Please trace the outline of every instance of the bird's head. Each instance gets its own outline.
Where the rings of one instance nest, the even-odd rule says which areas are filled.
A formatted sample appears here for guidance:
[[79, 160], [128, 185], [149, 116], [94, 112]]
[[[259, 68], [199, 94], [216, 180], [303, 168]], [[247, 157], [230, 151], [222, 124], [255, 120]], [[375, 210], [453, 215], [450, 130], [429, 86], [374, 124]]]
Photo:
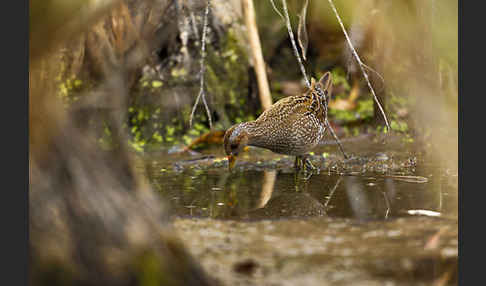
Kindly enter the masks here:
[[224, 136], [224, 149], [226, 154], [228, 158], [228, 163], [230, 172], [235, 164], [236, 158], [248, 143], [249, 135], [243, 124], [240, 123], [229, 128], [226, 132]]
[[311, 80], [311, 90], [315, 90], [317, 89], [323, 92], [325, 97], [328, 101], [332, 92], [332, 76], [330, 72], [329, 71], [325, 73], [324, 73], [317, 83], [313, 77]]

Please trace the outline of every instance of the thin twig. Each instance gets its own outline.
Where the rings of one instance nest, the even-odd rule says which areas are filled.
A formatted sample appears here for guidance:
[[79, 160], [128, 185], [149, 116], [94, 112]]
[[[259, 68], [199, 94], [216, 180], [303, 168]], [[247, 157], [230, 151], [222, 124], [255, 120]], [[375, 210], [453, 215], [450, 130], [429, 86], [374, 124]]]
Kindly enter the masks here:
[[305, 0], [305, 2], [302, 8], [301, 13], [302, 14], [298, 15], [299, 19], [298, 29], [297, 34], [298, 42], [301, 49], [301, 53], [304, 60], [304, 61], [308, 60], [306, 59], [306, 55], [308, 46], [308, 38], [306, 26], [306, 17], [309, 0]]
[[383, 90], [385, 85], [385, 81], [382, 75], [378, 72], [372, 68], [367, 65], [363, 63], [363, 66], [367, 69], [371, 71], [377, 75], [380, 79], [381, 80], [383, 85], [379, 92], [377, 93], [379, 93]]
[[384, 118], [386, 124], [387, 130], [391, 130], [385, 113], [380, 103], [379, 102], [374, 90], [369, 80], [368, 75], [364, 69], [364, 65], [356, 51], [347, 33], [343, 23], [339, 15], [333, 2], [333, 0], [328, 0], [334, 12], [335, 16], [336, 16], [344, 34], [350, 48], [359, 65], [362, 72], [364, 76], [368, 86]]
[[210, 6], [210, 0], [208, 0], [205, 11], [202, 36], [201, 45], [200, 73], [200, 90], [195, 103], [192, 109], [190, 117], [190, 124], [191, 128], [194, 114], [197, 106], [201, 97], [209, 120], [210, 129], [212, 129], [212, 121], [210, 111], [206, 101], [204, 87], [204, 76], [205, 70], [204, 61], [206, 53], [205, 52], [206, 39], [208, 24], [208, 17]]
[[349, 157], [344, 151], [344, 150], [340, 141], [335, 132], [331, 126], [326, 115], [325, 123], [331, 134], [335, 140], [339, 147], [341, 152], [342, 152], [345, 159], [348, 159]]
[[270, 0], [271, 3], [273, 8], [282, 19], [284, 22], [285, 20], [285, 18], [284, 17], [278, 9], [275, 4], [273, 0]]
[[327, 97], [319, 86], [317, 90], [321, 97], [325, 98], [324, 99], [325, 118], [325, 125], [328, 129], [336, 142], [338, 145], [345, 159], [348, 159], [348, 157], [344, 151], [344, 148], [343, 148], [341, 143], [334, 130], [330, 124], [328, 120], [328, 102], [330, 101], [331, 95], [329, 92]]
[[330, 124], [328, 120], [328, 102], [329, 102], [331, 98], [331, 94], [329, 92], [328, 95], [329, 95], [327, 98], [323, 91], [319, 88], [318, 87], [318, 91], [321, 97], [322, 96], [323, 96], [325, 100], [324, 101], [324, 107], [326, 116], [325, 117], [325, 125], [328, 129], [336, 142], [337, 143], [340, 150], [342, 152], [345, 159], [348, 159], [348, 157], [344, 151], [344, 148], [343, 148], [341, 143], [334, 130]]
[[190, 16], [193, 32], [197, 40], [199, 40], [199, 34], [198, 30], [196, 26], [196, 20], [194, 14], [194, 12], [192, 11], [190, 11]]
[[284, 10], [285, 20], [289, 35], [293, 49], [295, 55], [298, 61], [299, 65], [300, 68], [305, 80], [307, 87], [310, 88], [311, 86], [310, 82], [307, 75], [299, 53], [297, 47], [291, 25], [288, 12], [286, 0], [282, 0], [283, 10]]

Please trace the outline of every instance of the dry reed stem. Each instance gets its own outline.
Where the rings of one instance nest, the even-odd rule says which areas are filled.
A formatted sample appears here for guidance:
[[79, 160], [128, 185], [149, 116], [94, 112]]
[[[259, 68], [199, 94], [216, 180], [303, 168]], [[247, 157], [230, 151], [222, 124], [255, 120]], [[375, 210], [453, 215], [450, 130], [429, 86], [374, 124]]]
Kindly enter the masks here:
[[254, 65], [257, 78], [258, 85], [259, 91], [259, 95], [263, 110], [269, 109], [272, 105], [272, 99], [266, 73], [264, 58], [263, 57], [261, 45], [257, 27], [253, 0], [242, 0], [243, 11], [248, 34], [248, 39], [250, 43], [252, 58], [253, 56]]

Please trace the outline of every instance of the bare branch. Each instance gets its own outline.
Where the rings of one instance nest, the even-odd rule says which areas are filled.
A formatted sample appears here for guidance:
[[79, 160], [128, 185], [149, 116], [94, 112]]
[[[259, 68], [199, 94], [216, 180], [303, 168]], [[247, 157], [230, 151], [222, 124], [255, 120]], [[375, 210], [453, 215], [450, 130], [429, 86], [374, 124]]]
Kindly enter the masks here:
[[362, 72], [364, 76], [368, 86], [374, 98], [374, 99], [378, 106], [384, 118], [386, 124], [387, 130], [391, 130], [385, 113], [380, 103], [379, 102], [374, 90], [369, 80], [368, 75], [365, 70], [365, 66], [361, 60], [354, 47], [347, 33], [343, 23], [340, 17], [332, 0], [328, 0], [336, 16], [344, 34], [350, 48], [359, 65]]
[[367, 69], [371, 71], [377, 75], [380, 79], [382, 82], [383, 86], [381, 90], [378, 92], [380, 92], [384, 89], [385, 81], [382, 75], [378, 72], [372, 68], [367, 65], [363, 63], [363, 66]]
[[201, 45], [200, 73], [200, 90], [193, 107], [191, 112], [190, 119], [190, 124], [191, 128], [194, 114], [197, 106], [201, 97], [208, 117], [210, 128], [212, 130], [212, 121], [210, 111], [206, 101], [205, 95], [204, 84], [204, 78], [205, 70], [204, 61], [206, 53], [205, 50], [207, 32], [208, 24], [208, 17], [210, 6], [210, 0], [208, 0], [205, 11], [202, 36]]
[[275, 4], [273, 0], [270, 0], [271, 3], [273, 8], [276, 12], [282, 19], [284, 22], [285, 20], [285, 18], [284, 17], [278, 9]]
[[292, 45], [294, 53], [298, 61], [299, 65], [300, 68], [305, 80], [307, 87], [310, 88], [310, 82], [307, 75], [297, 48], [294, 37], [289, 17], [287, 5], [286, 0], [282, 0], [283, 10], [284, 10], [285, 20], [289, 35]]
[[308, 45], [308, 36], [306, 26], [306, 17], [308, 4], [309, 0], [306, 0], [303, 7], [300, 15], [299, 16], [299, 20], [297, 36], [300, 48], [301, 48], [301, 53], [304, 60], [307, 61], [306, 56]]

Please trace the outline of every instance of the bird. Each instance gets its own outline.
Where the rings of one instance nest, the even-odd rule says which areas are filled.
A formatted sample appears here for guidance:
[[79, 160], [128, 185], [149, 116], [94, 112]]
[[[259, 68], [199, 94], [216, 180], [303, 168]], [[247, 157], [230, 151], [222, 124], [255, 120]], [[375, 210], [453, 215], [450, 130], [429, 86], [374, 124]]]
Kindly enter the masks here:
[[256, 120], [240, 123], [232, 126], [225, 133], [223, 140], [224, 150], [227, 155], [229, 170], [233, 169], [238, 155], [248, 145], [268, 149], [275, 153], [295, 156], [294, 166], [298, 171], [303, 167], [304, 171], [316, 169], [309, 160], [308, 152], [318, 144], [325, 134], [327, 125], [327, 107], [329, 96], [332, 91], [332, 76], [328, 70], [317, 82], [312, 77], [310, 88], [302, 94], [282, 98], [261, 114]]

